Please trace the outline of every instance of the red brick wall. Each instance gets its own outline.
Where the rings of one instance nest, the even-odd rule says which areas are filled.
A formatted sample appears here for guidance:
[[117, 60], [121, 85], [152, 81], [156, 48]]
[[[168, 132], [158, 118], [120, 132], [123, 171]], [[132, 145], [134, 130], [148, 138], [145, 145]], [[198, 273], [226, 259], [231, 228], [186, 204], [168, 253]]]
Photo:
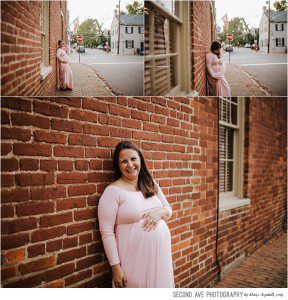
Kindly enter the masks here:
[[200, 96], [207, 95], [206, 74], [206, 70], [205, 55], [210, 49], [211, 43], [215, 40], [216, 36], [215, 29], [216, 24], [215, 21], [215, 14], [214, 1], [191, 1], [191, 31], [192, 37], [191, 41], [192, 71], [192, 88], [199, 93]]
[[105, 188], [112, 180], [112, 150], [120, 140], [128, 139], [136, 143], [142, 150], [155, 179], [159, 182], [174, 212], [169, 224], [172, 237], [173, 259], [176, 287], [207, 287], [216, 278], [215, 251], [216, 201], [217, 193], [217, 105], [215, 99], [201, 98], [137, 98], [112, 97], [99, 99], [61, 98], [28, 98], [2, 98], [2, 263], [2, 283], [4, 287], [66, 286], [73, 287], [106, 287], [111, 285], [111, 275], [100, 237], [96, 215], [98, 200]]
[[226, 266], [242, 255], [252, 253], [282, 230], [287, 209], [287, 103], [285, 98], [276, 98], [252, 98], [246, 100], [245, 141], [245, 179], [244, 187], [245, 197], [249, 197], [251, 201], [250, 205], [220, 213], [219, 246], [219, 255], [222, 267]]
[[[62, 35], [67, 26], [66, 13], [66, 1], [50, 1], [50, 26], [49, 31], [50, 48], [49, 52], [50, 60], [49, 64], [54, 70], [41, 82], [40, 68], [41, 60], [41, 40], [40, 23], [41, 1], [1, 1], [1, 46], [2, 50], [1, 61], [1, 76], [2, 84], [1, 89], [2, 95], [52, 95], [56, 87], [56, 53], [58, 40], [64, 38], [66, 41], [66, 34]], [[64, 25], [61, 33], [61, 8], [64, 15]]]

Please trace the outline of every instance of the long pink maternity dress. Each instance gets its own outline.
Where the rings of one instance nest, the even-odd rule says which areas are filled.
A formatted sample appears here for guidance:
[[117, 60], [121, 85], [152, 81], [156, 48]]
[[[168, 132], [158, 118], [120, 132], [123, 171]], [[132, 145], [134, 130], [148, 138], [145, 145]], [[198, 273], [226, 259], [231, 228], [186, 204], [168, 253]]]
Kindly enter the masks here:
[[[163, 207], [167, 208], [171, 217], [172, 211], [170, 206], [159, 186], [157, 195], [145, 199], [141, 191], [125, 191], [114, 185], [110, 185], [105, 190], [99, 201], [98, 213], [100, 229], [105, 250], [108, 259], [111, 266], [121, 263], [120, 264], [127, 279], [127, 288], [167, 288], [174, 287], [174, 281], [171, 250], [171, 237], [169, 229], [165, 221], [161, 219], [155, 230], [145, 231], [142, 227], [145, 220], [142, 218], [143, 214], [151, 210]], [[115, 287], [114, 281], [111, 286]]]
[[[226, 71], [226, 67], [224, 63], [222, 58], [219, 59], [216, 54], [210, 52], [206, 54], [206, 67], [208, 72], [207, 76], [208, 88], [208, 95], [211, 96], [223, 96], [230, 97], [231, 95], [230, 88], [228, 83], [224, 75]], [[217, 79], [216, 80], [215, 76], [219, 76], [221, 78]]]
[[59, 61], [59, 69], [60, 85], [62, 89], [67, 89], [65, 88], [72, 89], [72, 71], [69, 62], [69, 57], [65, 51], [63, 49], [59, 48], [58, 47], [57, 54], [57, 58]]

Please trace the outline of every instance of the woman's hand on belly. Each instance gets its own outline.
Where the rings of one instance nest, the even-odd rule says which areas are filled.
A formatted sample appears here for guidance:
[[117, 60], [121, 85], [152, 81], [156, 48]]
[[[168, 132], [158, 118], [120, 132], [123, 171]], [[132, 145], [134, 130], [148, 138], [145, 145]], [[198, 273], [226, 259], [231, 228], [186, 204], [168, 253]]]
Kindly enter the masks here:
[[164, 218], [164, 214], [165, 214], [167, 210], [162, 208], [160, 208], [148, 212], [144, 214], [142, 218], [145, 219], [145, 220], [142, 226], [145, 229], [143, 230], [151, 231], [152, 229], [156, 229], [157, 226], [159, 222], [162, 218], [162, 215]]
[[121, 264], [117, 264], [112, 266], [113, 275], [113, 279], [115, 286], [119, 288], [123, 288], [126, 287], [127, 283], [127, 279], [120, 265]]

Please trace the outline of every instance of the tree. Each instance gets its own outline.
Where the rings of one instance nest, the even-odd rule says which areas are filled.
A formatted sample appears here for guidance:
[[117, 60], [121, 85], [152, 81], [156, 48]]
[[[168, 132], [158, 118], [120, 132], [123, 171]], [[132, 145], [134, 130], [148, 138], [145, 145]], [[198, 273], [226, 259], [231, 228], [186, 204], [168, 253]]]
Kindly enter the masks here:
[[143, 3], [141, 2], [135, 1], [131, 4], [126, 5], [126, 9], [128, 12], [128, 13], [133, 15], [134, 14], [143, 14], [144, 8]]
[[276, 11], [286, 11], [287, 3], [287, 1], [285, 0], [281, 0], [283, 1], [274, 1], [273, 6], [275, 7]]
[[99, 37], [103, 36], [103, 31], [102, 26], [97, 19], [88, 18], [83, 22], [80, 25], [77, 31], [77, 35], [82, 35], [83, 37], [84, 42], [85, 46], [97, 46], [102, 40], [99, 41]]
[[233, 43], [236, 44], [243, 45], [249, 42], [253, 41], [253, 37], [250, 32], [250, 30], [244, 18], [237, 17], [232, 19], [228, 22], [227, 28], [226, 26], [224, 29], [219, 35], [221, 42], [226, 42], [226, 37], [227, 33], [232, 33], [233, 35]]

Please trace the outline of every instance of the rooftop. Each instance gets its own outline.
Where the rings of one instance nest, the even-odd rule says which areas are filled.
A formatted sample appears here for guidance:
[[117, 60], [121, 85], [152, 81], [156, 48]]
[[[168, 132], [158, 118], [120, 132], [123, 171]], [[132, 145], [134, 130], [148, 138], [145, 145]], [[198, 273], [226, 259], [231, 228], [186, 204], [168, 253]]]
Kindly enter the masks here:
[[[270, 11], [270, 20], [273, 22], [280, 22], [284, 23], [287, 22], [287, 11]], [[265, 14], [268, 20], [268, 12], [266, 9]]]
[[120, 17], [120, 21], [121, 25], [144, 25], [144, 15], [142, 14], [137, 14], [133, 15], [129, 14], [121, 14]]

